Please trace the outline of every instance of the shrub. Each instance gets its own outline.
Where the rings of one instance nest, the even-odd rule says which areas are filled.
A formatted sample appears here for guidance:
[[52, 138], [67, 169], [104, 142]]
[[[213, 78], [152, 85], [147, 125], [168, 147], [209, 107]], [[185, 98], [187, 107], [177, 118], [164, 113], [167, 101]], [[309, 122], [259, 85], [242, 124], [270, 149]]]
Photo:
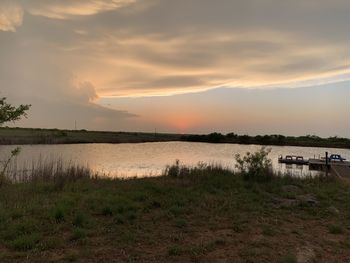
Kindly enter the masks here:
[[242, 157], [239, 153], [235, 155], [235, 159], [237, 163], [235, 167], [237, 168], [239, 173], [243, 176], [244, 179], [249, 180], [266, 181], [270, 179], [273, 174], [272, 171], [272, 163], [268, 156], [269, 152], [270, 154], [270, 150], [263, 147], [260, 150], [254, 153], [247, 152], [245, 156]]
[[173, 177], [175, 177], [179, 176], [180, 172], [180, 161], [178, 160], [176, 160], [174, 165], [168, 166], [167, 166], [165, 171], [165, 175]]

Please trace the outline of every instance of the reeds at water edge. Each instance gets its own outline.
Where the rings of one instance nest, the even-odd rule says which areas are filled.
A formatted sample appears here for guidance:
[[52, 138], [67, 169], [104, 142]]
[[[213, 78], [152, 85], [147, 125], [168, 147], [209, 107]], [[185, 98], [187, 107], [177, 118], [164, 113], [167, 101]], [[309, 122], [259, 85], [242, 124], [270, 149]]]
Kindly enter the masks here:
[[72, 162], [64, 162], [61, 158], [46, 160], [41, 157], [38, 161], [33, 161], [29, 164], [23, 164], [19, 167], [16, 160], [11, 163], [8, 168], [5, 175], [7, 180], [11, 182], [19, 183], [30, 182], [40, 182], [38, 181], [47, 182], [74, 181], [78, 179], [98, 177], [97, 173], [92, 171], [88, 165], [79, 165]]

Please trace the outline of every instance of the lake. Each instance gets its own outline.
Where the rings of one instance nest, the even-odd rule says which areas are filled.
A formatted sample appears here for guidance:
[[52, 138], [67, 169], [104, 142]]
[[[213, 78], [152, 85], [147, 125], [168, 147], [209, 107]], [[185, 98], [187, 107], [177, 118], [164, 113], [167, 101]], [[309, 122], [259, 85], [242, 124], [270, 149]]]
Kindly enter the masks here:
[[[16, 159], [16, 163], [17, 169], [22, 169], [31, 166], [33, 162], [39, 162], [54, 161], [60, 159], [65, 163], [71, 163], [88, 166], [94, 171], [105, 174], [112, 177], [134, 177], [157, 176], [161, 175], [167, 165], [173, 164], [178, 159], [183, 164], [194, 166], [200, 162], [211, 164], [219, 164], [234, 170], [235, 162], [234, 157], [236, 153], [244, 154], [247, 152], [253, 152], [259, 150], [262, 146], [254, 145], [224, 144], [192, 143], [193, 142], [157, 142], [155, 143], [125, 144], [95, 144], [39, 145], [19, 145], [22, 149], [21, 153]], [[338, 153], [350, 160], [350, 150], [346, 149], [317, 148], [311, 147], [273, 146], [266, 146], [272, 150], [269, 156], [273, 162], [273, 167], [275, 171], [292, 171], [294, 175], [299, 176], [310, 175], [307, 166], [296, 166], [288, 167], [278, 163], [278, 156], [291, 154], [304, 156], [304, 158], [312, 158], [326, 155], [325, 151], [332, 153]], [[0, 146], [0, 157], [2, 161], [16, 145], [7, 145], [5, 146]]]

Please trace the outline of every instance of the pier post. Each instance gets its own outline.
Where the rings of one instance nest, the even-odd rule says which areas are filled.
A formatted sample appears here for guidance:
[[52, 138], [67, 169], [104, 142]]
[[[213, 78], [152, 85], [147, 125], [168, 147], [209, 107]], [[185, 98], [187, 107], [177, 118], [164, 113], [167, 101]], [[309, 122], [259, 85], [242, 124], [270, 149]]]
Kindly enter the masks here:
[[326, 175], [328, 178], [328, 152], [325, 152], [326, 164]]

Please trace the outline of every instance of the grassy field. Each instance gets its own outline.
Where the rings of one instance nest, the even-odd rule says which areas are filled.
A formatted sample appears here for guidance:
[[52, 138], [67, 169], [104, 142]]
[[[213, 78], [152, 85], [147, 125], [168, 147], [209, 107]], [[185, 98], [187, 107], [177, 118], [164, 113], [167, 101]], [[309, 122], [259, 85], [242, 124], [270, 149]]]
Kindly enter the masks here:
[[85, 143], [136, 143], [147, 142], [170, 141], [180, 140], [181, 135], [171, 134], [140, 133], [138, 132], [104, 132], [100, 131], [72, 130], [44, 129], [9, 128], [0, 128], [0, 145], [13, 144], [62, 144]]
[[283, 263], [304, 262], [350, 262], [350, 188], [347, 183], [329, 178], [303, 179], [281, 178], [277, 177], [263, 182], [247, 181], [241, 176], [218, 167], [202, 167], [177, 171], [175, 166], [163, 177], [126, 180], [117, 180], [89, 178], [80, 175], [79, 171], [70, 172], [71, 176], [43, 180], [37, 179], [32, 182], [2, 185], [0, 189], [0, 262], [279, 262]]

